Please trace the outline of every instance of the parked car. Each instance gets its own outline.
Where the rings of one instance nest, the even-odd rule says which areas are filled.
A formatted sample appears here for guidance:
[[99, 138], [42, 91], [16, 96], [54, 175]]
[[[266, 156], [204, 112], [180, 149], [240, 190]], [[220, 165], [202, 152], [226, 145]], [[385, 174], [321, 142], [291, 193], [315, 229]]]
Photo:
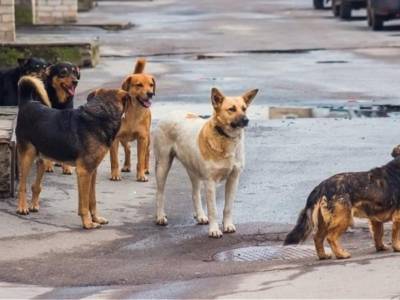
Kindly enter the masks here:
[[368, 25], [374, 30], [381, 30], [383, 27], [385, 21], [396, 18], [400, 18], [400, 0], [368, 0], [367, 10], [368, 14]]
[[326, 5], [327, 5], [330, 0], [313, 0], [313, 4], [315, 9], [324, 9]]
[[[357, 9], [366, 8], [367, 4], [367, 0], [332, 0], [332, 10], [335, 17], [339, 16], [342, 19], [347, 20], [351, 18], [352, 10]], [[376, 0], [379, 1], [381, 0]]]

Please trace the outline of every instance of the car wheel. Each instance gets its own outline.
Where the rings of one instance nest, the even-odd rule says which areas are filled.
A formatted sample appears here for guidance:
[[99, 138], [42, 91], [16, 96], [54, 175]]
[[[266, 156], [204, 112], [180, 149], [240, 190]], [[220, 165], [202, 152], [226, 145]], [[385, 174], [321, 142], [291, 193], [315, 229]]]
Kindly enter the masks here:
[[323, 9], [324, 7], [324, 0], [313, 0], [314, 9]]
[[334, 17], [338, 17], [340, 12], [340, 6], [338, 5], [336, 5], [335, 1], [332, 1], [332, 12]]
[[371, 26], [374, 31], [379, 31], [383, 29], [383, 25], [384, 21], [383, 17], [379, 16], [372, 12], [371, 15], [372, 16], [371, 21]]
[[351, 3], [349, 1], [345, 1], [343, 0], [340, 6], [340, 18], [344, 20], [349, 20], [351, 17]]

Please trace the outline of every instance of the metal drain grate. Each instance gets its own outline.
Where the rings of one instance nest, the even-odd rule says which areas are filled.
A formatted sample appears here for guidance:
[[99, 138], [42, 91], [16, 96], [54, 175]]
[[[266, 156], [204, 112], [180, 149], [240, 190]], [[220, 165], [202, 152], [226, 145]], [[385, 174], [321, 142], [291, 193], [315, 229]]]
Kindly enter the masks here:
[[214, 260], [222, 262], [227, 261], [243, 262], [260, 261], [285, 260], [283, 261], [295, 260], [305, 258], [316, 257], [315, 249], [313, 246], [302, 245], [298, 246], [260, 246], [240, 248], [226, 251], [218, 253], [213, 256]]

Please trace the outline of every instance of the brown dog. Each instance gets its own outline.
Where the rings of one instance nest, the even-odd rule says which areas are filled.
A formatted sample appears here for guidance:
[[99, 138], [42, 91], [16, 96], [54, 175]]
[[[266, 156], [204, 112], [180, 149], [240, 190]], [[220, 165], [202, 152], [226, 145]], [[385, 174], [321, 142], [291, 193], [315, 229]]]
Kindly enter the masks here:
[[119, 169], [118, 154], [119, 143], [123, 144], [125, 155], [125, 162], [121, 172], [130, 172], [131, 168], [131, 157], [130, 142], [137, 139], [137, 173], [136, 177], [137, 181], [144, 182], [148, 181], [146, 174], [149, 174], [150, 138], [151, 116], [150, 106], [152, 97], [155, 95], [156, 85], [154, 77], [151, 75], [143, 73], [146, 63], [146, 59], [139, 59], [135, 67], [134, 73], [126, 78], [122, 85], [122, 89], [128, 92], [134, 101], [128, 107], [125, 117], [122, 121], [121, 127], [113, 144], [110, 150], [111, 166], [111, 180], [116, 181], [121, 180], [121, 174]]
[[[17, 213], [25, 215], [39, 210], [39, 195], [41, 191], [41, 184], [45, 170], [43, 157], [56, 161], [65, 162], [76, 167], [78, 181], [79, 211], [84, 229], [96, 228], [108, 223], [106, 219], [100, 216], [96, 208], [96, 196], [95, 191], [97, 168], [107, 153], [120, 127], [121, 120], [131, 99], [128, 93], [120, 89], [110, 90], [98, 90], [95, 96], [91, 94], [88, 103], [76, 109], [62, 110], [50, 108], [51, 104], [43, 84], [40, 80], [30, 77], [23, 77], [19, 82], [20, 100], [16, 130], [20, 167], [20, 178]], [[32, 187], [32, 202], [29, 208], [26, 198], [26, 182], [32, 163], [37, 158], [37, 170], [36, 179]], [[32, 95], [38, 95], [33, 100]]]
[[392, 152], [393, 160], [381, 167], [365, 172], [355, 172], [338, 174], [323, 181], [312, 191], [307, 200], [305, 208], [301, 211], [296, 225], [286, 238], [284, 244], [297, 244], [305, 240], [310, 233], [314, 231], [314, 242], [319, 259], [327, 259], [332, 256], [326, 253], [323, 244], [326, 238], [336, 258], [345, 259], [351, 256], [340, 244], [339, 240], [341, 236], [353, 222], [353, 216], [369, 219], [370, 227], [377, 252], [389, 249], [383, 242], [384, 229], [383, 224], [392, 220], [392, 249], [400, 253], [400, 147], [396, 146]]

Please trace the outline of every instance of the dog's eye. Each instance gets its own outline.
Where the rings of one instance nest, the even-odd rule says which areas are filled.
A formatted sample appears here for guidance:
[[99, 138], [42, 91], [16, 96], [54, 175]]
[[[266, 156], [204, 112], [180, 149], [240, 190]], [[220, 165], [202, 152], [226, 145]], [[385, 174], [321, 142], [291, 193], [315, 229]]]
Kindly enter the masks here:
[[245, 112], [247, 108], [244, 106], [242, 108], [243, 113], [244, 112]]
[[236, 107], [231, 107], [227, 110], [230, 112], [236, 112]]
[[65, 70], [63, 70], [59, 73], [60, 77], [64, 77], [68, 76], [68, 71], [64, 69]]
[[141, 83], [136, 84], [137, 87], [143, 87], [143, 84]]

